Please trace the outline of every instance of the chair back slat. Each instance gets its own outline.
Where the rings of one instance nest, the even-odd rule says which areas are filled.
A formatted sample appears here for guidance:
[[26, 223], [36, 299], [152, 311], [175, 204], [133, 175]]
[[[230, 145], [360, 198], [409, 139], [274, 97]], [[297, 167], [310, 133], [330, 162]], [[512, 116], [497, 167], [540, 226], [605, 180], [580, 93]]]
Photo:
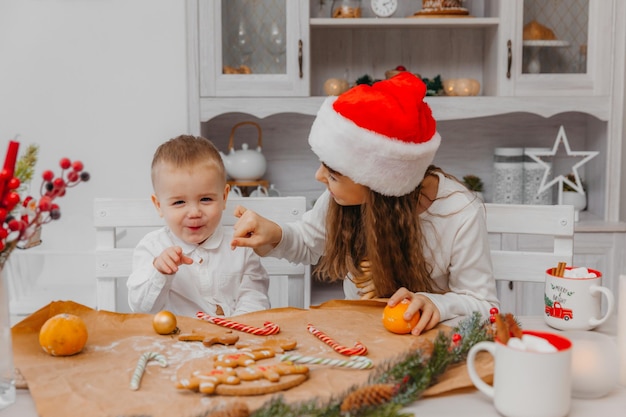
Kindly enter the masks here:
[[494, 274], [498, 288], [498, 293], [501, 303], [501, 310], [519, 315], [543, 314], [543, 299], [545, 276], [545, 271], [561, 262], [571, 265], [573, 258], [574, 228], [574, 208], [568, 205], [518, 205], [485, 203], [487, 229], [490, 236], [491, 252]]

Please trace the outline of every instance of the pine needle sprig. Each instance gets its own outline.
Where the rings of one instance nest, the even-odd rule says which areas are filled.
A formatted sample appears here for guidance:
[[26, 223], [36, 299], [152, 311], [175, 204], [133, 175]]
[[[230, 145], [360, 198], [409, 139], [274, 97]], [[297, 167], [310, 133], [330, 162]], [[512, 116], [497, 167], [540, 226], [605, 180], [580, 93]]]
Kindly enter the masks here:
[[33, 178], [36, 164], [38, 159], [38, 153], [39, 149], [38, 145], [32, 144], [27, 147], [27, 148], [24, 154], [16, 162], [14, 175], [19, 179], [21, 184], [18, 190], [20, 192], [25, 190]]

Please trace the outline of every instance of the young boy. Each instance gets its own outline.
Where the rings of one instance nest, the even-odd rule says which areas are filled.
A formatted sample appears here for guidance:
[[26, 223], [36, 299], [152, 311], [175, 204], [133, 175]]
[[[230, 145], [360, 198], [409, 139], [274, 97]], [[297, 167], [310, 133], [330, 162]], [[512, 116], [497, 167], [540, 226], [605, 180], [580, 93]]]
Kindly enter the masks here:
[[231, 233], [221, 227], [221, 219], [230, 188], [226, 181], [225, 169], [219, 152], [209, 140], [199, 137], [181, 135], [162, 144], [155, 152], [152, 163], [153, 204], [166, 223], [165, 227], [147, 234], [135, 248], [133, 258], [133, 271], [128, 280], [128, 299], [131, 309], [136, 312], [155, 313], [165, 309], [179, 315], [194, 316], [199, 310], [211, 315], [231, 316], [270, 308], [268, 294], [269, 278], [254, 250], [232, 251], [230, 247]]

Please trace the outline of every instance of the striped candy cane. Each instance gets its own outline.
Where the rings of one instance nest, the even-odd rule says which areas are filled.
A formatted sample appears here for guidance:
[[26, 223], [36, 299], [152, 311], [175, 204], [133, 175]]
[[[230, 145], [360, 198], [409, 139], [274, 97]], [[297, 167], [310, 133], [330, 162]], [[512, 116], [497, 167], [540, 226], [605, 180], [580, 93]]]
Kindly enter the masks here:
[[373, 362], [368, 358], [361, 356], [353, 356], [348, 360], [344, 360], [301, 355], [295, 354], [283, 354], [280, 359], [282, 361], [287, 361], [304, 364], [315, 364], [332, 366], [345, 367], [356, 369], [368, 369], [373, 367]]
[[197, 312], [196, 317], [214, 324], [240, 331], [256, 335], [273, 335], [280, 332], [279, 326], [273, 323], [268, 321], [264, 323], [264, 327], [260, 328], [242, 324], [223, 318], [211, 316], [203, 312]]
[[322, 332], [315, 328], [312, 324], [307, 324], [307, 330], [322, 341], [327, 344], [337, 352], [346, 356], [365, 355], [367, 352], [367, 347], [360, 342], [357, 341], [352, 348], [340, 345], [326, 334]]
[[166, 358], [162, 354], [155, 352], [144, 352], [141, 356], [137, 364], [133, 374], [131, 378], [130, 387], [133, 391], [138, 389], [148, 361], [152, 360], [156, 360], [163, 367], [167, 367], [168, 365]]

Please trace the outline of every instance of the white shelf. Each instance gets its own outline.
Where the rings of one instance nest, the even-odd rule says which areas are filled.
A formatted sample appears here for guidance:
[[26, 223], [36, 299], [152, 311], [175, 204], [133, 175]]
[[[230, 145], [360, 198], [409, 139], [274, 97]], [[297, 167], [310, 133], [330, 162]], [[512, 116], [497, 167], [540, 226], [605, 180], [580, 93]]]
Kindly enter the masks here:
[[413, 17], [405, 18], [355, 18], [351, 19], [323, 18], [310, 18], [310, 26], [312, 29], [323, 28], [392, 28], [411, 27], [434, 28], [476, 28], [497, 27], [500, 23], [500, 19], [494, 17], [490, 18], [476, 17], [439, 18]]
[[[442, 97], [427, 97], [426, 100], [432, 108], [435, 118], [439, 121], [478, 118], [520, 112], [534, 114], [547, 118], [561, 113], [574, 112], [582, 112], [593, 116], [602, 121], [610, 120], [610, 104], [606, 97], [496, 97], [486, 96], [464, 97]], [[222, 98], [217, 99], [207, 98], [201, 99], [201, 120], [206, 121], [221, 114], [238, 112], [250, 114], [259, 118], [263, 118], [278, 113], [297, 113], [315, 116], [325, 98], [324, 96], [287, 98], [283, 97], [237, 98]]]

